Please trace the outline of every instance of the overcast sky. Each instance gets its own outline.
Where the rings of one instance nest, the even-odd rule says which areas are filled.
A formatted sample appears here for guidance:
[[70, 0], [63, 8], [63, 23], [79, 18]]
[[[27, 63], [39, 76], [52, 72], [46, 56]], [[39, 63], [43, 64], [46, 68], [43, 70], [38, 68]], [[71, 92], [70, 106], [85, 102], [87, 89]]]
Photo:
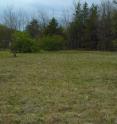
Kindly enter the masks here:
[[[0, 12], [2, 13], [4, 10], [6, 8], [10, 6], [10, 7], [13, 6], [13, 8], [23, 9], [27, 11], [27, 10], [29, 11], [34, 10], [38, 10], [36, 9], [40, 10], [45, 11], [51, 11], [49, 10], [53, 11], [52, 10], [56, 13], [60, 13], [65, 9], [67, 9], [71, 7], [72, 9], [73, 3], [74, 0], [0, 0]], [[86, 1], [90, 4], [94, 2], [94, 3], [98, 3], [99, 0], [84, 0], [85, 1]], [[84, 1], [82, 0], [80, 0], [82, 1]]]

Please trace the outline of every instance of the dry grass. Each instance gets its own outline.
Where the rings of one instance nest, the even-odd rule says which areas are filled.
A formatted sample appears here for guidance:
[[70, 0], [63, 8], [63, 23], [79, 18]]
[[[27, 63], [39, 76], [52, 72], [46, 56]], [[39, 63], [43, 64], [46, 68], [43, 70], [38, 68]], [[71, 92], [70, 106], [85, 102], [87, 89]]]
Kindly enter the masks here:
[[90, 52], [64, 51], [63, 52], [32, 54], [19, 54], [17, 58], [12, 58], [11, 54], [4, 52], [0, 52], [0, 124], [117, 124], [117, 53], [105, 52]]

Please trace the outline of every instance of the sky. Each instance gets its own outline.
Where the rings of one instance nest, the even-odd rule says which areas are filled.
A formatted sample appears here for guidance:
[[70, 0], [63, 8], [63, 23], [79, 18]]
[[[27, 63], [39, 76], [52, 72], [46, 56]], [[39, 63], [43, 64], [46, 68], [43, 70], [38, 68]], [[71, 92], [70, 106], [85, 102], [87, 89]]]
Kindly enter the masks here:
[[[54, 14], [60, 16], [60, 13], [62, 13], [64, 9], [68, 9], [72, 8], [74, 0], [0, 0], [0, 14], [4, 12], [3, 11], [8, 7], [12, 7], [11, 6], [15, 9], [22, 9], [26, 11], [31, 12], [35, 10], [48, 11], [46, 12], [51, 11], [52, 13], [52, 10]], [[98, 3], [99, 0], [85, 0], [87, 2], [90, 4], [94, 2], [94, 3]], [[80, 0], [82, 1], [84, 1], [82, 0]]]

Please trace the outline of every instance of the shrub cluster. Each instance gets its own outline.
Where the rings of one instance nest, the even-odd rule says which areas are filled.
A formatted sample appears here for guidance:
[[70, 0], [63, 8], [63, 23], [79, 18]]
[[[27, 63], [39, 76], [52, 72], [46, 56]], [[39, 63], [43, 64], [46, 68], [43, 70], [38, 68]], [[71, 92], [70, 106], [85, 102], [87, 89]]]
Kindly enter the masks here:
[[112, 40], [113, 50], [113, 51], [117, 51], [117, 39], [113, 41]]
[[38, 40], [33, 39], [25, 32], [16, 32], [12, 35], [12, 39], [11, 48], [12, 52], [19, 53], [28, 53], [37, 52], [41, 50], [53, 51], [54, 50], [62, 50], [64, 47], [65, 42], [63, 37], [58, 35], [45, 36], [41, 38]]
[[38, 50], [38, 48], [35, 40], [30, 38], [30, 37], [27, 33], [23, 32], [15, 32], [12, 36], [11, 50], [17, 53], [24, 53], [33, 52], [37, 52]]
[[62, 50], [64, 47], [65, 42], [63, 37], [58, 35], [54, 35], [50, 36], [46, 36], [42, 37], [39, 41], [39, 45], [40, 49], [45, 50], [51, 51], [56, 50]]

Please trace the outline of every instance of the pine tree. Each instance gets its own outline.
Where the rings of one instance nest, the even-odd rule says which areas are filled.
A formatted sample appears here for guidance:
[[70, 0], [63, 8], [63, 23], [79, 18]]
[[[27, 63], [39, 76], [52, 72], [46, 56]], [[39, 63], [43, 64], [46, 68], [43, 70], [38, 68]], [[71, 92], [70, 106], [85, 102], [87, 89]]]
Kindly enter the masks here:
[[50, 21], [48, 25], [45, 30], [45, 34], [48, 35], [61, 35], [63, 31], [62, 27], [58, 25], [58, 24], [57, 20], [53, 17]]
[[72, 23], [70, 24], [69, 31], [69, 47], [72, 49], [76, 49], [81, 48], [81, 40], [82, 28], [83, 30], [82, 25], [82, 12], [81, 5], [78, 1], [78, 3], [75, 8], [74, 18]]
[[26, 30], [32, 38], [38, 38], [40, 34], [40, 27], [37, 20], [35, 19], [33, 19], [30, 23], [30, 24], [26, 26]]
[[89, 13], [89, 11], [88, 4], [86, 2], [83, 4], [83, 8], [79, 2], [78, 3], [75, 9], [74, 19], [72, 23], [71, 22], [70, 27], [69, 31], [70, 29], [69, 35], [70, 33], [69, 37], [70, 35], [70, 40], [69, 42], [71, 43], [69, 43], [73, 49], [85, 48], [86, 47], [86, 43], [85, 43], [87, 39], [86, 32], [88, 31], [86, 30], [87, 28]]
[[114, 39], [117, 39], [117, 9], [115, 9], [113, 13], [112, 20], [112, 24], [113, 36]]
[[89, 35], [89, 40], [87, 46], [89, 49], [97, 49], [98, 39], [98, 17], [99, 19], [98, 11], [98, 7], [95, 5], [93, 3], [90, 9], [90, 12], [88, 24], [88, 30], [87, 34]]
[[113, 38], [112, 29], [112, 4], [109, 0], [107, 1], [102, 3], [101, 8], [102, 8], [101, 12], [100, 16], [101, 14], [99, 24], [99, 30], [98, 34], [99, 38], [98, 49], [103, 50], [111, 50], [112, 46], [112, 36]]
[[81, 37], [82, 35], [81, 47], [87, 49], [88, 49], [89, 36], [88, 32], [89, 34], [88, 28], [89, 14], [89, 9], [88, 4], [86, 1], [83, 5], [82, 12], [82, 29], [83, 31]]

